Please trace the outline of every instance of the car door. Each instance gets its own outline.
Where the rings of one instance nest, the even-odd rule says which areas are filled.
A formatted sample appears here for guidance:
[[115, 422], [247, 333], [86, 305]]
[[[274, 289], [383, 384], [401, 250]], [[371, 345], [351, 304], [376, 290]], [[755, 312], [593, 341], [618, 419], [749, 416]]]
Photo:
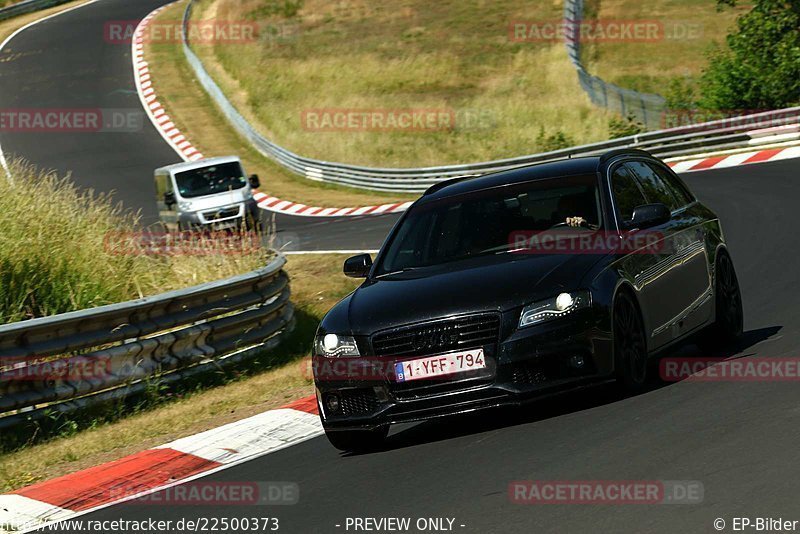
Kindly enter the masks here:
[[699, 215], [694, 197], [667, 166], [657, 161], [643, 161], [633, 165], [647, 195], [649, 184], [660, 183], [662, 189], [670, 192], [677, 204], [671, 208], [672, 213], [673, 239], [677, 258], [680, 262], [678, 283], [684, 294], [685, 307], [668, 325], [673, 331], [671, 337], [680, 337], [705, 324], [713, 312], [713, 289], [708, 252], [706, 245], [707, 237], [704, 217]]
[[677, 208], [678, 202], [660, 179], [652, 180], [653, 171], [646, 173], [647, 167], [642, 169], [643, 162], [636, 160], [626, 160], [610, 168], [610, 186], [619, 227], [626, 245], [624, 257], [620, 260], [619, 267], [622, 274], [634, 287], [637, 293], [648, 338], [648, 346], [650, 350], [656, 349], [676, 339], [678, 335], [671, 326], [676, 318], [682, 314], [688, 303], [688, 292], [681, 285], [683, 276], [682, 253], [679, 249], [677, 235], [681, 232], [674, 218], [661, 225], [645, 229], [634, 228], [630, 222], [635, 207], [645, 204], [664, 203], [671, 211]]
[[654, 347], [679, 338], [704, 322], [705, 312], [710, 304], [711, 290], [703, 226], [689, 208], [693, 199], [670, 183], [668, 171], [655, 162], [647, 160], [634, 160], [626, 164], [633, 172], [649, 204], [657, 202], [667, 205], [671, 212], [671, 221], [652, 230], [663, 232], [665, 242], [660, 264], [650, 284], [649, 296], [656, 303], [663, 303], [664, 313], [653, 326], [651, 337]]
[[[617, 267], [622, 277], [628, 281], [635, 289], [642, 313], [645, 329], [648, 334], [648, 347], [652, 348], [663, 343], [662, 339], [651, 340], [651, 333], [677, 312], [679, 306], [672, 295], [667, 295], [667, 300], [662, 300], [669, 285], [668, 281], [675, 275], [671, 272], [665, 272], [664, 266], [669, 258], [665, 251], [668, 247], [661, 237], [645, 251], [637, 237], [643, 232], [631, 227], [630, 222], [635, 208], [649, 202], [633, 170], [628, 163], [622, 162], [609, 168], [609, 183], [616, 220], [625, 246], [617, 263]], [[657, 238], [663, 234], [660, 228], [644, 230]]]

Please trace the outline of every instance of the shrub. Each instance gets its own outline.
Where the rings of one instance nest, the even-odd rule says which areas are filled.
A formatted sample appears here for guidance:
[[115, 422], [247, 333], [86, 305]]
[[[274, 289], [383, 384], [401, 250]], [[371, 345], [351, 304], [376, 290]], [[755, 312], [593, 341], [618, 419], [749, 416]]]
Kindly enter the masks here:
[[[700, 80], [701, 92], [700, 107], [713, 110], [759, 110], [789, 107], [800, 104], [800, 0], [756, 0], [752, 9], [737, 19], [736, 27], [727, 37], [727, 46], [715, 46], [708, 52], [709, 63]], [[720, 0], [719, 5], [734, 5], [736, 0]]]

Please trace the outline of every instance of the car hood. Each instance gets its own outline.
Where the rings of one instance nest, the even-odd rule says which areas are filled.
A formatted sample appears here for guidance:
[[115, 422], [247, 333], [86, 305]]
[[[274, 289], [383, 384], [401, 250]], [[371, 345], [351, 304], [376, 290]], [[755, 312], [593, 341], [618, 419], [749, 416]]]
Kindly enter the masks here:
[[559, 293], [578, 289], [587, 271], [603, 257], [596, 255], [523, 255], [509, 254], [501, 259], [497, 256], [482, 257], [390, 275], [368, 280], [331, 310], [322, 324], [323, 331], [367, 335], [386, 328], [458, 314], [494, 310], [503, 312]]

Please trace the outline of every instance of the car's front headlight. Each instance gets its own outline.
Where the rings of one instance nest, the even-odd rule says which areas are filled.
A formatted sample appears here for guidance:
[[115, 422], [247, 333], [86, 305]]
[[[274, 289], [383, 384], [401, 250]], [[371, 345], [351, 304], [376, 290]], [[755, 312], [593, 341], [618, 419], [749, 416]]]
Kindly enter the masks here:
[[191, 212], [192, 210], [192, 204], [191, 202], [183, 201], [179, 201], [178, 204], [179, 209], [183, 212]]
[[589, 291], [576, 291], [574, 292], [564, 292], [550, 299], [532, 303], [524, 307], [520, 316], [519, 325], [520, 328], [540, 323], [552, 319], [568, 315], [577, 310], [591, 306], [591, 295]]
[[314, 354], [329, 357], [354, 357], [360, 355], [355, 339], [351, 336], [344, 336], [330, 333], [323, 336], [319, 336], [315, 337]]

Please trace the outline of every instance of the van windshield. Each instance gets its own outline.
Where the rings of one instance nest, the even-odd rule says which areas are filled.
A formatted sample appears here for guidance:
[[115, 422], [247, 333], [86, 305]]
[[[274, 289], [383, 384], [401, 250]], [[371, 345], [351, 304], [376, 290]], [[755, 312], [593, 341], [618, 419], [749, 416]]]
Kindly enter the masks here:
[[241, 165], [237, 162], [230, 162], [186, 171], [174, 174], [180, 196], [187, 198], [206, 196], [242, 188], [247, 184]]

